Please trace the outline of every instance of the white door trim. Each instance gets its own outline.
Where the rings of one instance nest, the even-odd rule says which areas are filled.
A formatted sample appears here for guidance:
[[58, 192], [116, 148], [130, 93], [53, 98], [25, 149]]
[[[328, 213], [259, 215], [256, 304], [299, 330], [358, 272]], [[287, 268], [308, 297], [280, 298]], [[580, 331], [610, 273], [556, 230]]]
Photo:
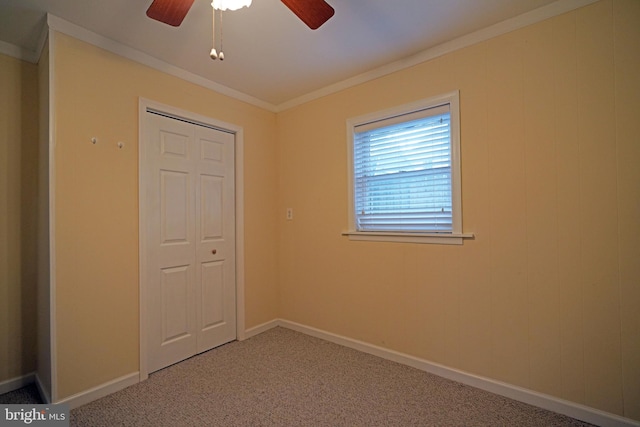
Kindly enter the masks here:
[[236, 227], [235, 245], [236, 249], [236, 335], [238, 340], [243, 340], [245, 336], [244, 287], [244, 174], [243, 166], [244, 162], [243, 128], [239, 126], [183, 110], [143, 98], [139, 98], [139, 130], [138, 141], [139, 167], [138, 171], [139, 191], [139, 330], [139, 378], [141, 382], [148, 378], [147, 356], [147, 329], [146, 320], [147, 312], [146, 301], [147, 297], [146, 274], [145, 232], [146, 204], [145, 184], [142, 172], [146, 156], [144, 143], [145, 139], [146, 125], [145, 118], [148, 110], [160, 112], [172, 117], [217, 128], [235, 134], [235, 173]]
[[[57, 324], [57, 256], [56, 215], [56, 172], [57, 168], [56, 161], [56, 143], [57, 139], [56, 126], [56, 74], [56, 32], [49, 27], [48, 33], [49, 41], [49, 55], [48, 86], [49, 90], [48, 109], [48, 187], [48, 205], [47, 210], [48, 216], [49, 262], [49, 299], [48, 304], [49, 308], [48, 319], [44, 319], [48, 323], [49, 355], [49, 360], [38, 360], [38, 364], [48, 364], [49, 373], [50, 389], [46, 390], [49, 394], [43, 397], [49, 398], [50, 402], [55, 402], [58, 398], [58, 391]], [[37, 356], [40, 357], [40, 349]]]

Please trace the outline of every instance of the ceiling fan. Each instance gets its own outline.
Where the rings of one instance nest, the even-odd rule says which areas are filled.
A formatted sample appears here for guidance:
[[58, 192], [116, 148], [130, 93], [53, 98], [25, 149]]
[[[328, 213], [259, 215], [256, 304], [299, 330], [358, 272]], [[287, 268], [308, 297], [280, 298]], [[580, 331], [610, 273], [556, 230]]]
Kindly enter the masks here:
[[[334, 15], [334, 10], [325, 0], [281, 0], [286, 6], [304, 22], [307, 26], [313, 30], [318, 28]], [[153, 19], [175, 27], [180, 26], [195, 0], [154, 0], [147, 11], [147, 16]]]

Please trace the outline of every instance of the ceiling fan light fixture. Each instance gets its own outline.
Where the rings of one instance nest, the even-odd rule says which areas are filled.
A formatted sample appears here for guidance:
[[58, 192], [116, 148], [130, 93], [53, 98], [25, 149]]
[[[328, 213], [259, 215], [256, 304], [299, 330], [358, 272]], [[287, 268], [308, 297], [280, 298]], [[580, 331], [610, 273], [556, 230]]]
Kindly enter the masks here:
[[243, 7], [248, 7], [252, 4], [252, 0], [213, 0], [211, 4], [214, 9], [223, 11], [228, 10], [237, 10]]

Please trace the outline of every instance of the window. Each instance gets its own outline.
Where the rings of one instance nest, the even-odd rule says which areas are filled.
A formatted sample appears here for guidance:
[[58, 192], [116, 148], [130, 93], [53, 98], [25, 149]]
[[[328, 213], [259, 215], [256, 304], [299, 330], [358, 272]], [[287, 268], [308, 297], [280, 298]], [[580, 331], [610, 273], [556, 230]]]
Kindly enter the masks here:
[[385, 240], [430, 243], [462, 243], [462, 238], [471, 236], [462, 234], [460, 191], [458, 91], [379, 113], [349, 120], [350, 158], [351, 179], [350, 188], [351, 229], [347, 234], [352, 238], [363, 240]]

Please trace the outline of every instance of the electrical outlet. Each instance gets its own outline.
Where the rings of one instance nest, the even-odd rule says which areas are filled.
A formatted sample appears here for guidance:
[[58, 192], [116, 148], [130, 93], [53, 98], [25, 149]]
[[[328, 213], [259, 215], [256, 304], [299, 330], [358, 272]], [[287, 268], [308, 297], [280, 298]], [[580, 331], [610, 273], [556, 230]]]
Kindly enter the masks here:
[[292, 220], [293, 218], [293, 209], [291, 208], [287, 208], [286, 211], [286, 219], [288, 220]]

